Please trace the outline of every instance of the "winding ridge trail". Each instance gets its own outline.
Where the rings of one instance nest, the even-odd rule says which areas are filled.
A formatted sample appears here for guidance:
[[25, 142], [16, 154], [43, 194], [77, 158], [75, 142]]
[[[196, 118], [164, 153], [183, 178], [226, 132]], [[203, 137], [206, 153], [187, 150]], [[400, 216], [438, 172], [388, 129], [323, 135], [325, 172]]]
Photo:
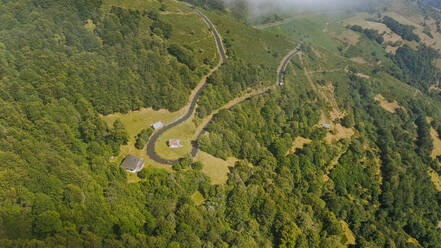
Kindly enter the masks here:
[[239, 104], [241, 104], [257, 96], [259, 96], [271, 91], [273, 89], [284, 84], [284, 74], [287, 66], [289, 62], [294, 56], [298, 54], [300, 50], [300, 45], [298, 47], [291, 51], [283, 58], [281, 63], [277, 71], [278, 84], [271, 86], [265, 87], [260, 89], [256, 89], [240, 97], [234, 99], [214, 111], [208, 116], [202, 120], [202, 124], [198, 126], [194, 136], [192, 149], [191, 153], [192, 157], [196, 157], [199, 148], [198, 143], [199, 136], [203, 133], [203, 130], [207, 127], [214, 115], [215, 115], [220, 111], [226, 109], [230, 109]]
[[[202, 82], [194, 91], [190, 98], [192, 99], [190, 103], [187, 107], [187, 112], [152, 135], [147, 144], [147, 155], [154, 161], [159, 163], [172, 165], [178, 162], [180, 160], [169, 160], [163, 158], [156, 153], [155, 146], [160, 136], [167, 131], [186, 121], [194, 114], [197, 104], [199, 98], [207, 84], [207, 78], [223, 64], [226, 62], [226, 57], [224, 48], [220, 36], [214, 26], [208, 18], [195, 8], [193, 9], [204, 21], [210, 28], [215, 39], [219, 54], [221, 57], [219, 64], [206, 75], [201, 81]], [[278, 81], [276, 85], [254, 90], [242, 96], [232, 100], [220, 108], [214, 111], [208, 116], [203, 119], [202, 124], [197, 127], [192, 144], [191, 156], [196, 157], [199, 148], [198, 143], [199, 136], [203, 133], [203, 131], [210, 122], [213, 116], [223, 109], [230, 109], [237, 105], [245, 102], [257, 96], [262, 95], [279, 85], [283, 85], [284, 81], [283, 77], [287, 66], [292, 57], [296, 55], [300, 50], [300, 46], [299, 46], [288, 53], [288, 55], [284, 57], [278, 69], [277, 74]]]
[[196, 108], [197, 102], [200, 96], [205, 88], [207, 84], [206, 79], [215, 71], [220, 67], [220, 65], [226, 62], [226, 56], [223, 44], [220, 36], [214, 26], [208, 18], [195, 8], [193, 9], [204, 21], [209, 27], [215, 39], [217, 48], [221, 59], [220, 63], [208, 74], [202, 79], [203, 83], [196, 90], [192, 95], [192, 99], [187, 107], [187, 112], [172, 122], [168, 124], [158, 131], [153, 134], [150, 138], [147, 144], [147, 155], [154, 161], [163, 164], [169, 164], [171, 165], [177, 162], [176, 160], [168, 160], [161, 157], [156, 153], [155, 146], [159, 137], [164, 133], [189, 119], [193, 114]]

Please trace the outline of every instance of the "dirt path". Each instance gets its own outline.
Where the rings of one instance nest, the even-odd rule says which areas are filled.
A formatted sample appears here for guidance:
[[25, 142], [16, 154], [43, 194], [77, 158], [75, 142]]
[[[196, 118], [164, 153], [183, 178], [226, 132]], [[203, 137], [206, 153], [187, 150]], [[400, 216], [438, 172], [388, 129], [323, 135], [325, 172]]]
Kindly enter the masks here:
[[204, 129], [212, 119], [214, 115], [225, 109], [230, 109], [239, 104], [250, 99], [259, 95], [261, 95], [277, 87], [274, 85], [272, 86], [267, 87], [260, 89], [256, 89], [251, 92], [244, 95], [240, 97], [234, 99], [228, 102], [228, 103], [212, 112], [212, 113], [204, 118], [199, 126], [198, 126], [194, 135], [194, 140], [197, 140], [200, 135]]

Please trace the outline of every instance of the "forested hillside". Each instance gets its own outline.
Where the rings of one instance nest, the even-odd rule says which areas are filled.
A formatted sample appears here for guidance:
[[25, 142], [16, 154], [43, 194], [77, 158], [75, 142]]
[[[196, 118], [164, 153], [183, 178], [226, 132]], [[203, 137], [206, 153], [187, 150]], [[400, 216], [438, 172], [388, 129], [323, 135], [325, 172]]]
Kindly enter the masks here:
[[[187, 156], [177, 164], [160, 169], [148, 164], [137, 174], [135, 183], [128, 183], [128, 173], [111, 160], [130, 139], [127, 128], [118, 119], [110, 125], [103, 121], [103, 115], [147, 108], [177, 111], [186, 105], [193, 90], [204, 76], [220, 62], [210, 28], [186, 4], [172, 0], [61, 0], [0, 0], [0, 247], [242, 247], [441, 247], [441, 155], [438, 141], [441, 134], [441, 118], [439, 52], [410, 37], [413, 43], [399, 42], [393, 53], [386, 51], [390, 43], [387, 35], [372, 28], [343, 24], [346, 19], [357, 15], [355, 11], [309, 14], [259, 31], [246, 23], [245, 6], [237, 4], [228, 9], [218, 1], [187, 1], [199, 7], [211, 20], [222, 37], [229, 59], [209, 77], [198, 103], [195, 123], [248, 92], [265, 89], [269, 90], [216, 112], [198, 141], [200, 150], [217, 159], [236, 162], [229, 167], [227, 183], [215, 185], [204, 169], [208, 166]], [[293, 56], [284, 74], [285, 84], [279, 87], [277, 71], [283, 57], [298, 46], [301, 51]], [[398, 37], [414, 31], [410, 25], [385, 18], [386, 26]], [[142, 150], [153, 130], [146, 125], [136, 138], [136, 148]]]
[[[173, 42], [174, 33], [181, 32], [175, 26], [169, 23], [166, 16], [161, 16], [158, 9], [140, 11], [113, 7], [107, 12], [99, 11], [102, 1], [72, 1], [48, 1], [5, 1], [2, 5], [2, 48], [6, 51], [2, 58], [24, 58], [3, 62], [8, 64], [3, 74], [9, 78], [19, 77], [22, 82], [31, 85], [37, 94], [47, 97], [64, 98], [71, 100], [76, 95], [84, 96], [101, 113], [124, 112], [142, 107], [167, 108], [175, 111], [184, 105], [191, 90], [210, 65], [215, 66], [217, 59], [212, 57], [214, 53], [201, 53], [202, 49], [214, 51], [212, 47], [198, 47], [184, 46]], [[193, 31], [209, 36], [208, 31], [203, 25], [197, 25]], [[18, 75], [12, 76], [14, 69], [18, 71]], [[201, 22], [196, 16], [193, 21]]]

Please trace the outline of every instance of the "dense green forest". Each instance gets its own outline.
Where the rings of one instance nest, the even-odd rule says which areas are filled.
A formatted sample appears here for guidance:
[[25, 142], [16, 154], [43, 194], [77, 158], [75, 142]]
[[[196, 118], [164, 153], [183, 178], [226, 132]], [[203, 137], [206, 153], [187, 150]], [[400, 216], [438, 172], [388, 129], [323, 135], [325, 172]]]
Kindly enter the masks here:
[[[2, 40], [1, 46], [5, 53], [1, 58], [9, 65], [2, 74], [14, 74], [14, 68], [20, 68], [17, 77], [32, 88], [42, 97], [51, 96], [72, 101], [75, 95], [82, 95], [101, 113], [125, 112], [142, 107], [167, 108], [175, 111], [184, 105], [190, 92], [209, 65], [199, 66], [204, 63], [215, 64], [217, 59], [196, 57], [192, 47], [185, 48], [177, 44], [170, 44], [167, 40], [174, 33], [172, 26], [155, 11], [130, 10], [114, 7], [107, 13], [97, 11], [102, 1], [2, 1]], [[87, 19], [93, 20], [94, 30], [88, 30], [83, 26]], [[7, 62], [7, 57], [18, 58], [25, 57]], [[51, 84], [41, 84], [49, 81], [57, 81]], [[17, 87], [9, 86], [19, 91]], [[77, 10], [74, 6], [79, 6]]]
[[[379, 89], [368, 81], [355, 77], [347, 78], [344, 87], [351, 93], [338, 96], [342, 98], [349, 98], [355, 122], [354, 126], [358, 134], [356, 138], [339, 141], [334, 147], [323, 141], [324, 133], [317, 125], [323, 103], [315, 102], [314, 91], [303, 83], [302, 78], [292, 76], [292, 81], [300, 82], [292, 87], [286, 86], [282, 92], [276, 92], [253, 100], [231, 110], [225, 110], [216, 115], [213, 122], [208, 127], [209, 135], [201, 137], [200, 144], [202, 149], [217, 156], [226, 158], [232, 156], [248, 161], [257, 167], [247, 167], [247, 175], [256, 170], [260, 179], [263, 168], [276, 172], [272, 180], [277, 181], [276, 175], [288, 175], [293, 178], [285, 182], [293, 185], [276, 199], [299, 199], [300, 205], [292, 204], [289, 209], [283, 209], [283, 200], [278, 200], [278, 211], [282, 211], [285, 218], [297, 220], [295, 223], [303, 232], [295, 239], [296, 247], [326, 247], [327, 241], [334, 238], [344, 240], [333, 236], [341, 232], [339, 225], [327, 217], [345, 220], [357, 238], [357, 247], [412, 247], [408, 240], [408, 235], [414, 237], [425, 247], [438, 247], [441, 241], [441, 233], [437, 227], [440, 208], [440, 194], [434, 189], [426, 171], [429, 166], [439, 171], [439, 165], [429, 157], [433, 147], [429, 131], [430, 125], [426, 122], [424, 102], [410, 100], [406, 103], [411, 112], [402, 111], [396, 115], [388, 114], [374, 102], [372, 95]], [[321, 239], [311, 239], [299, 213], [308, 215], [312, 222], [321, 223], [317, 230]], [[304, 148], [286, 156], [294, 139], [299, 136], [310, 138], [313, 142]], [[260, 185], [252, 175], [245, 183], [247, 188]], [[327, 169], [335, 158], [338, 159], [334, 169], [328, 174]], [[380, 175], [376, 170], [376, 157], [381, 163]], [[414, 143], [409, 143], [409, 135], [419, 137]], [[333, 180], [323, 182], [323, 177], [326, 173]], [[310, 213], [302, 213], [305, 206], [311, 207]], [[264, 191], [274, 193], [273, 188], [264, 188]], [[296, 69], [296, 76], [302, 70]], [[415, 121], [417, 128], [412, 125]]]
[[[168, 18], [167, 9], [180, 3], [169, 0], [151, 1], [154, 7], [143, 9], [117, 7], [100, 0], [64, 0], [60, 1], [0, 0], [0, 247], [251, 247], [420, 247], [408, 239], [413, 238], [423, 247], [441, 247], [441, 231], [437, 226], [441, 218], [441, 193], [436, 190], [427, 172], [429, 168], [441, 174], [439, 162], [431, 158], [432, 144], [431, 127], [441, 134], [439, 95], [428, 95], [430, 86], [436, 83], [440, 73], [433, 63], [439, 56], [435, 50], [421, 45], [417, 50], [404, 46], [386, 58], [385, 67], [351, 66], [347, 72], [319, 72], [309, 81], [303, 68], [321, 70], [322, 60], [349, 62], [344, 56], [329, 54], [305, 41], [302, 57], [295, 57], [287, 68], [286, 85], [217, 113], [199, 140], [200, 149], [219, 158], [235, 157], [239, 160], [230, 170], [226, 184], [212, 185], [208, 176], [203, 173], [204, 165], [187, 156], [167, 171], [148, 166], [138, 174], [139, 183], [127, 183], [128, 173], [108, 158], [119, 154], [121, 145], [128, 142], [128, 132], [119, 119], [108, 127], [99, 115], [148, 107], [177, 110], [186, 104], [191, 91], [205, 74], [218, 63], [212, 38], [206, 25], [195, 15], [194, 19], [185, 19], [192, 29], [188, 34], [178, 28], [184, 21]], [[221, 33], [229, 56], [227, 63], [209, 77], [207, 86], [200, 99], [197, 115], [202, 118], [250, 89], [273, 85], [280, 60], [298, 42], [288, 42], [286, 36], [253, 29], [244, 23], [240, 1], [231, 16], [220, 1], [187, 1], [204, 7]], [[333, 142], [326, 142], [327, 131], [321, 125], [322, 114], [330, 110], [329, 104], [316, 89], [329, 85], [334, 88], [337, 107], [344, 109], [347, 115], [334, 121], [354, 130], [352, 137]], [[391, 113], [380, 107], [373, 97], [386, 91], [385, 97], [396, 97], [402, 107]], [[147, 126], [137, 135], [136, 147], [143, 148], [153, 130]], [[377, 34], [364, 30], [358, 30], [366, 34], [369, 47], [381, 47]], [[297, 136], [312, 140], [302, 148], [290, 151]], [[202, 32], [198, 46], [180, 37], [195, 36]], [[345, 223], [353, 233], [356, 243], [350, 244]], [[204, 200], [198, 203], [191, 197], [198, 192]], [[423, 92], [415, 97], [410, 89], [417, 88]], [[356, 76], [358, 71], [368, 73], [370, 78]], [[260, 53], [243, 47], [262, 47]], [[240, 40], [240, 33], [251, 35]], [[180, 14], [180, 18], [193, 18]]]
[[[408, 46], [400, 47], [392, 58], [395, 62], [395, 66], [390, 69], [392, 74], [394, 74], [403, 81], [408, 83], [413, 86], [421, 90], [428, 92], [430, 87], [438, 82], [440, 74], [440, 70], [436, 67], [434, 63], [435, 59], [439, 58], [440, 54], [432, 48], [425, 46], [418, 47], [416, 51]], [[399, 69], [395, 68], [399, 66]]]

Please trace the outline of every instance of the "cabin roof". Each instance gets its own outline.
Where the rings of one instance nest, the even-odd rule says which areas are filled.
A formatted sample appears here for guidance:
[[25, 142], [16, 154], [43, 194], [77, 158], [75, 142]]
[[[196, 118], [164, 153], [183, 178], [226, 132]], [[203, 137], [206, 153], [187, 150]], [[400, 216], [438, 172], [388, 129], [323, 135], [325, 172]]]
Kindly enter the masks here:
[[142, 169], [144, 165], [145, 161], [145, 160], [136, 156], [132, 155], [128, 155], [123, 161], [121, 165], [124, 169], [131, 171], [138, 171]]

